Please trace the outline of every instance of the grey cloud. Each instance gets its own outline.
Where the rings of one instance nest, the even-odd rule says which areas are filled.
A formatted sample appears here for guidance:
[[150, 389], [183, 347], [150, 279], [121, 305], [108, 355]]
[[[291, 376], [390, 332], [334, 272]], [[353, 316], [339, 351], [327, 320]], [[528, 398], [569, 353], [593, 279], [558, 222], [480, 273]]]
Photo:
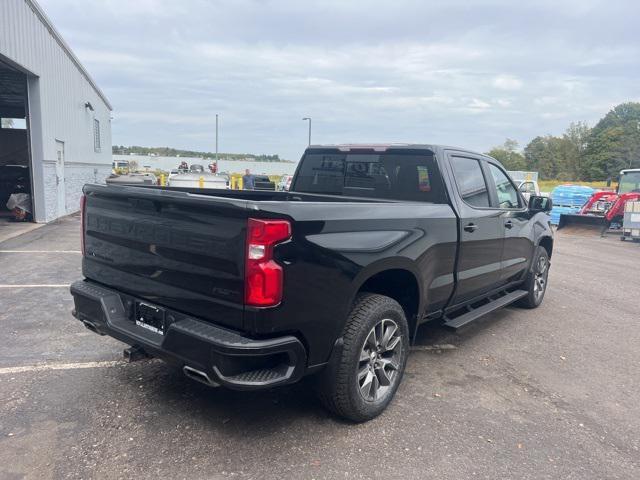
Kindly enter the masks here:
[[635, 24], [640, 8], [637, 2], [564, 1], [514, 2], [507, 0], [429, 2], [417, 1], [233, 1], [107, 0], [88, 3], [83, 0], [40, 0], [44, 8], [114, 104], [113, 141], [119, 144], [165, 145], [196, 149], [213, 149], [214, 113], [221, 114], [221, 147], [224, 151], [274, 153], [297, 160], [306, 142], [306, 126], [300, 117], [310, 115], [314, 120], [314, 142], [405, 141], [450, 143], [485, 151], [508, 136], [524, 142], [539, 134], [560, 133], [571, 120], [585, 120], [592, 123], [620, 101], [639, 100], [637, 86], [640, 73], [640, 35]]

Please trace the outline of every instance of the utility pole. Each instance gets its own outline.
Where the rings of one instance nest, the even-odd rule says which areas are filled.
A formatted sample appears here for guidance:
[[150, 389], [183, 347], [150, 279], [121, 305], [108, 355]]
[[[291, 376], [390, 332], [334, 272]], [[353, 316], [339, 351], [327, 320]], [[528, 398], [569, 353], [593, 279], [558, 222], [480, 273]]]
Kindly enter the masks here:
[[311, 117], [305, 117], [301, 120], [306, 121], [308, 121], [308, 146], [310, 146], [311, 142], [311, 125], [312, 121]]
[[216, 166], [217, 168], [218, 158], [218, 120], [219, 116], [217, 113], [215, 116], [215, 135], [216, 133], [215, 142], [215, 160]]

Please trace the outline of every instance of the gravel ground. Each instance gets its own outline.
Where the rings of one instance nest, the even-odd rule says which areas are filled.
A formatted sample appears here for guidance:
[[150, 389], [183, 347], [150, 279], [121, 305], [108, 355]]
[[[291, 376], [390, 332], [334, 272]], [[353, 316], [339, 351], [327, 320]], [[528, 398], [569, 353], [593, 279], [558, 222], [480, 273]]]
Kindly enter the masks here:
[[0, 253], [0, 285], [50, 285], [54, 287], [0, 288], [0, 478], [263, 478], [418, 478], [463, 479], [467, 478], [640, 479], [640, 314], [640, 245], [586, 234], [558, 234], [545, 304], [534, 312], [508, 307], [455, 334], [436, 326], [423, 326], [397, 397], [384, 415], [364, 425], [349, 425], [326, 414], [313, 395], [308, 382], [266, 392], [244, 393], [204, 387], [156, 360], [126, 364], [121, 361], [123, 344], [91, 333], [71, 317], [72, 299], [65, 286], [80, 277], [79, 220], [72, 217], [0, 243], [0, 250], [27, 250], [45, 253]]

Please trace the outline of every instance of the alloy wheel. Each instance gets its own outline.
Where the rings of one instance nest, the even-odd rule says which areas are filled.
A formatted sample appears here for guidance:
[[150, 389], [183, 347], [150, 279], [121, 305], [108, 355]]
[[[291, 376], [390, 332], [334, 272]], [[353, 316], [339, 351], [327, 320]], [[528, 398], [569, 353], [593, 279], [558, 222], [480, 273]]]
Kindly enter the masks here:
[[367, 336], [361, 351], [358, 364], [357, 385], [359, 392], [365, 400], [370, 402], [377, 401], [383, 398], [391, 391], [397, 380], [402, 356], [402, 340], [401, 331], [396, 322], [390, 319], [383, 319], [372, 328]]
[[546, 288], [548, 272], [548, 268], [549, 264], [547, 258], [544, 256], [540, 256], [537, 261], [535, 273], [534, 278], [534, 296], [536, 300], [540, 299], [544, 293]]

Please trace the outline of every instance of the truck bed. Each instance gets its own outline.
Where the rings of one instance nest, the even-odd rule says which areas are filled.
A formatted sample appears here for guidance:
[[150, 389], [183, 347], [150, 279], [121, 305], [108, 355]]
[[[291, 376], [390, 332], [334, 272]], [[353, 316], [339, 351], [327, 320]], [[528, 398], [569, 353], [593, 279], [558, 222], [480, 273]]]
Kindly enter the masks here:
[[[267, 192], [121, 186], [87, 185], [85, 189], [86, 200], [85, 215], [86, 228], [83, 273], [86, 278], [138, 298], [234, 329], [259, 332], [266, 324], [256, 320], [255, 312], [249, 312], [244, 305], [244, 281], [246, 224], [249, 217], [285, 218], [295, 224], [292, 248], [312, 246], [321, 249], [371, 249], [392, 240], [406, 230], [407, 220], [416, 213], [406, 208], [407, 202], [284, 192]], [[428, 216], [455, 223], [453, 212], [447, 205], [428, 205], [410, 202], [418, 209], [429, 210]], [[289, 265], [286, 279], [287, 285], [296, 277], [296, 265]], [[295, 254], [302, 260], [312, 254], [314, 250], [298, 250]], [[384, 230], [372, 217], [372, 204], [376, 204], [375, 217], [385, 221]], [[455, 251], [455, 229], [449, 235]], [[310, 287], [320, 291], [326, 287], [322, 284]], [[363, 230], [360, 235], [353, 230]]]
[[288, 201], [303, 202], [336, 202], [343, 203], [347, 202], [366, 203], [397, 203], [397, 200], [385, 199], [374, 199], [359, 197], [354, 197], [323, 194], [317, 194], [293, 192], [254, 190], [201, 189], [197, 188], [173, 187], [162, 187], [141, 185], [135, 187], [148, 188], [158, 191], [184, 193], [191, 195], [195, 195], [228, 199], [233, 200], [243, 200], [259, 202], [270, 201], [275, 201], [284, 202]]

